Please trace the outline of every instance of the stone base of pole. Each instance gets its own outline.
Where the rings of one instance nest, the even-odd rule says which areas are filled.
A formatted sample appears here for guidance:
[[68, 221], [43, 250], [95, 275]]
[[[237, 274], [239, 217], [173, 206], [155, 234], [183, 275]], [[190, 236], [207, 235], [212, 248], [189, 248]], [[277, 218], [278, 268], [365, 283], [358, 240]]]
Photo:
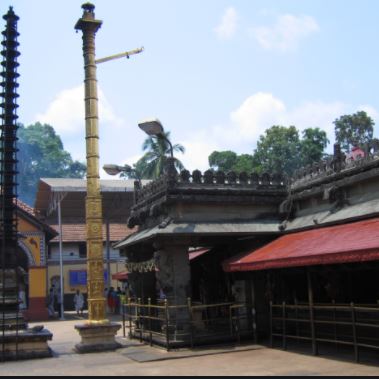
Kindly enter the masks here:
[[115, 339], [117, 333], [121, 328], [121, 324], [114, 323], [108, 322], [110, 323], [98, 324], [90, 324], [78, 325], [74, 327], [79, 333], [81, 337], [81, 343], [75, 346], [76, 351], [81, 354], [98, 352], [113, 351], [122, 347]]

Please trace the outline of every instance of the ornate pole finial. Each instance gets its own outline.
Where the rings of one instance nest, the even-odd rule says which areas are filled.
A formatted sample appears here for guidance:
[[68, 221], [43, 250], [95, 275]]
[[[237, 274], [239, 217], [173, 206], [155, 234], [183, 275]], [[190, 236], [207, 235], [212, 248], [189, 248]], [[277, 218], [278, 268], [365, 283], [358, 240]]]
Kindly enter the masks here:
[[83, 13], [83, 19], [88, 20], [94, 20], [95, 18], [95, 12], [94, 14], [95, 7], [96, 6], [91, 3], [88, 2], [82, 5]]
[[95, 5], [89, 2], [82, 4], [82, 9], [85, 11], [93, 13], [95, 8]]
[[9, 21], [7, 20], [15, 22], [19, 20], [19, 17], [15, 14], [12, 6], [10, 6], [7, 15], [6, 13], [3, 17], [4, 20]]

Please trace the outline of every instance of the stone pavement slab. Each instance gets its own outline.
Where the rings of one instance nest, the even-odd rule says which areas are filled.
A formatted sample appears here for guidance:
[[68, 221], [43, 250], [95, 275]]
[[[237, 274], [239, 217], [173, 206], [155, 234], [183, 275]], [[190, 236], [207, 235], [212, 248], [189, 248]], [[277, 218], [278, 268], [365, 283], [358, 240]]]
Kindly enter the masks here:
[[0, 376], [138, 376], [285, 376], [379, 376], [379, 366], [358, 365], [354, 363], [322, 358], [263, 348], [242, 350], [222, 347], [209, 349], [202, 349], [189, 353], [185, 351], [178, 351], [168, 352], [122, 338], [122, 332], [118, 337], [127, 347], [115, 352], [87, 354], [80, 355], [73, 352], [73, 348], [80, 339], [73, 326], [82, 320], [44, 322], [46, 328], [54, 334], [53, 341], [49, 344], [56, 354], [54, 358], [29, 361], [9, 362], [0, 364]]
[[[145, 344], [137, 345], [130, 345], [125, 348], [118, 350], [118, 353], [132, 360], [140, 363], [153, 362], [178, 359], [191, 358], [197, 357], [241, 352], [246, 351], [251, 351], [265, 348], [263, 346], [255, 345], [227, 346], [216, 346], [199, 348], [172, 350], [168, 352], [166, 350], [150, 346]], [[119, 342], [125, 344], [125, 341], [118, 339]]]

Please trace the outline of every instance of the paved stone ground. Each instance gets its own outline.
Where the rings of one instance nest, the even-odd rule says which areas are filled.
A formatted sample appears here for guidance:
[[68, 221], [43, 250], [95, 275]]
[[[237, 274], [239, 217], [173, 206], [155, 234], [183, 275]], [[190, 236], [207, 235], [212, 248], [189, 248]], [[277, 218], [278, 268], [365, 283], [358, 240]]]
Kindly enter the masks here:
[[[180, 351], [178, 355], [186, 358], [171, 359], [179, 356], [174, 352], [169, 353], [165, 351], [122, 339], [122, 333], [118, 334], [122, 342], [130, 346], [116, 352], [79, 355], [73, 352], [74, 345], [79, 342], [79, 337], [73, 326], [83, 321], [73, 320], [71, 315], [71, 320], [65, 321], [55, 321], [44, 324], [54, 334], [54, 338], [50, 345], [55, 353], [55, 357], [50, 359], [16, 362], [9, 362], [0, 364], [0, 376], [19, 376], [23, 375], [34, 376], [122, 376], [175, 376], [179, 375], [194, 376], [248, 376], [264, 375], [269, 376], [308, 376], [313, 375], [348, 376], [379, 376], [379, 366], [368, 366], [334, 360], [251, 346], [246, 346], [237, 351], [226, 353], [224, 347], [206, 350], [197, 350], [193, 353]], [[135, 355], [140, 357], [136, 361]]]

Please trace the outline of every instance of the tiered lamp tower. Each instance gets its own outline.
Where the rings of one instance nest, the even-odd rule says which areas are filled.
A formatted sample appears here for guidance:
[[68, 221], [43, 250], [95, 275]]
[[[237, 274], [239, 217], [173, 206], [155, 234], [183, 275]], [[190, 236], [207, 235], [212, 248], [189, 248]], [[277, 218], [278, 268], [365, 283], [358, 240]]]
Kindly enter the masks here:
[[17, 235], [16, 201], [17, 197], [17, 185], [16, 181], [17, 167], [17, 121], [18, 117], [16, 113], [18, 107], [17, 102], [18, 95], [17, 90], [18, 86], [17, 79], [19, 76], [17, 69], [19, 65], [17, 59], [20, 54], [17, 50], [19, 44], [16, 39], [20, 35], [17, 31], [17, 22], [19, 18], [14, 13], [12, 7], [4, 17], [7, 23], [5, 31], [1, 32], [4, 37], [2, 42], [3, 50], [1, 54], [3, 58], [2, 64], [3, 68], [1, 85], [3, 102], [0, 105], [2, 109], [1, 140], [1, 184], [1, 231], [2, 245], [1, 268], [16, 269]]
[[104, 269], [102, 223], [102, 203], [100, 190], [99, 157], [98, 99], [95, 51], [95, 37], [103, 22], [95, 19], [94, 5], [88, 2], [82, 6], [84, 12], [82, 17], [77, 23], [74, 29], [83, 31], [83, 47], [85, 78], [85, 111], [87, 166], [87, 187], [86, 210], [87, 242], [87, 272], [89, 320], [87, 324], [76, 327], [82, 338], [81, 344], [77, 345], [77, 351], [82, 352], [113, 350], [121, 346], [115, 342], [115, 335], [120, 328], [119, 324], [110, 323], [106, 318], [106, 300], [104, 296]]
[[31, 330], [26, 330], [27, 326], [19, 309], [18, 286], [23, 277], [24, 273], [18, 266], [17, 254], [18, 250], [17, 199], [17, 112], [18, 85], [17, 80], [19, 76], [17, 69], [19, 65], [17, 60], [20, 54], [17, 49], [19, 45], [17, 38], [19, 34], [17, 30], [17, 23], [19, 19], [11, 7], [7, 14], [3, 17], [6, 22], [6, 29], [2, 32], [3, 38], [2, 44], [3, 48], [1, 54], [3, 58], [0, 88], [2, 100], [0, 104], [1, 112], [0, 161], [0, 284], [0, 360], [24, 359], [48, 357], [52, 355], [46, 341], [52, 340], [52, 334], [41, 327]]

